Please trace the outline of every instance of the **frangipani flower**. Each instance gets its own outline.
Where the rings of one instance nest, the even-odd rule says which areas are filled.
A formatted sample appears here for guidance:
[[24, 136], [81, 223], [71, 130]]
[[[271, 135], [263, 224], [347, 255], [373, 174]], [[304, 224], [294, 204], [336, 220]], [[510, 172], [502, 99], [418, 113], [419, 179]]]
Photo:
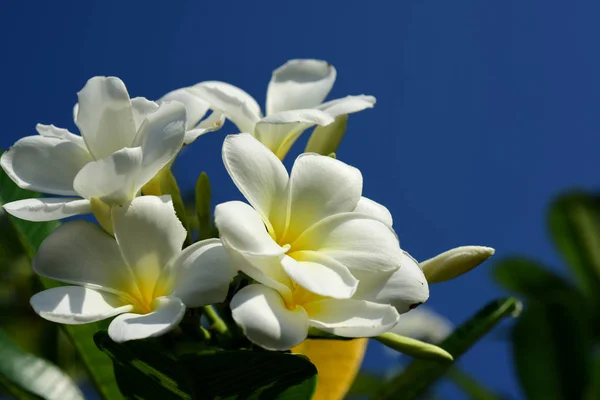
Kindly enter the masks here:
[[227, 83], [216, 81], [205, 81], [187, 89], [208, 103], [213, 110], [219, 110], [236, 125], [241, 132], [249, 132], [266, 146], [282, 160], [299, 136], [307, 129], [315, 125], [322, 126], [332, 124], [336, 118], [374, 107], [376, 99], [372, 96], [349, 96], [323, 103], [336, 80], [336, 69], [325, 61], [309, 59], [300, 59], [289, 61], [274, 71], [267, 90], [266, 117], [264, 117], [256, 100], [243, 90]]
[[92, 212], [91, 199], [94, 198], [109, 205], [122, 204], [134, 198], [142, 186], [176, 156], [184, 141], [187, 126], [190, 122], [186, 117], [186, 107], [179, 101], [155, 103], [140, 97], [131, 99], [122, 81], [114, 77], [93, 77], [78, 94], [79, 103], [75, 108], [75, 121], [82, 135], [77, 135], [51, 125], [37, 125], [38, 136], [29, 136], [21, 139], [1, 157], [0, 164], [12, 180], [22, 188], [67, 197], [26, 199], [9, 203], [3, 206], [9, 213], [23, 219], [38, 221], [52, 220]]
[[[422, 274], [418, 265], [405, 256], [393, 231], [381, 220], [391, 223], [391, 217], [385, 207], [362, 197], [362, 176], [357, 169], [329, 157], [305, 153], [296, 160], [290, 176], [276, 156], [249, 134], [227, 136], [223, 148], [223, 159], [230, 176], [252, 206], [235, 200], [216, 206], [215, 219], [223, 243], [236, 267], [258, 282], [243, 289], [234, 296], [231, 305], [234, 319], [243, 329], [250, 340], [268, 349], [287, 349], [305, 340], [309, 326], [341, 336], [355, 337], [379, 335], [394, 326], [398, 319], [398, 313], [391, 303], [398, 302], [403, 312], [409, 309], [410, 305], [423, 302], [428, 296], [427, 281], [409, 278], [415, 274]], [[395, 295], [384, 290], [384, 283], [401, 276], [393, 273], [406, 268], [406, 279], [398, 279], [397, 289], [408, 288], [407, 292]], [[361, 288], [354, 274], [363, 276], [369, 287]]]
[[117, 316], [110, 324], [108, 332], [113, 341], [121, 342], [161, 335], [175, 327], [181, 320], [187, 307], [196, 307], [223, 301], [227, 294], [230, 281], [236, 273], [231, 267], [226, 254], [218, 238], [205, 240], [180, 250], [187, 233], [175, 214], [170, 197], [142, 196], [125, 205], [111, 208], [115, 238], [111, 237], [94, 224], [80, 220], [66, 223], [53, 232], [42, 244], [33, 262], [34, 271], [42, 276], [74, 285], [53, 288], [34, 295], [31, 299], [32, 308], [45, 319], [63, 324], [83, 324]]
[[172, 101], [178, 101], [184, 104], [187, 112], [186, 131], [184, 139], [184, 145], [190, 144], [203, 134], [220, 129], [225, 121], [225, 115], [219, 111], [213, 111], [207, 118], [203, 119], [210, 108], [210, 105], [185, 89], [180, 89], [169, 92], [158, 100], [159, 104]]

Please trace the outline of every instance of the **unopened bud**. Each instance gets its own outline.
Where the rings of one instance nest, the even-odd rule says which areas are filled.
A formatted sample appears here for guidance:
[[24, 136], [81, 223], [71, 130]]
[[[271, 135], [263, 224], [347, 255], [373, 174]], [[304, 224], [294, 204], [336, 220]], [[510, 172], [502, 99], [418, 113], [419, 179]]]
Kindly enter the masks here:
[[445, 281], [455, 278], [467, 272], [481, 264], [494, 254], [495, 250], [493, 248], [480, 246], [462, 246], [447, 251], [421, 263], [419, 263], [429, 284]]
[[114, 235], [112, 220], [111, 215], [111, 210], [110, 206], [102, 201], [96, 197], [91, 197], [90, 202], [93, 214], [101, 227], [110, 235]]
[[345, 134], [347, 125], [348, 115], [342, 115], [337, 117], [333, 123], [326, 126], [317, 126], [313, 132], [306, 146], [305, 152], [312, 152], [324, 155], [330, 155], [336, 152]]

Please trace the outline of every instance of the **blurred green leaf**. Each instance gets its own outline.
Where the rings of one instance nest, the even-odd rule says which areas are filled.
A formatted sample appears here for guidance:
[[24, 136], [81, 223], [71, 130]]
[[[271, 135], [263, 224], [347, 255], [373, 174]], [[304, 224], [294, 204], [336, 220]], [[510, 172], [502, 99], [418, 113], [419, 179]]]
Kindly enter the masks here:
[[371, 373], [360, 371], [353, 382], [352, 385], [347, 394], [348, 398], [359, 397], [369, 397], [373, 395], [377, 392], [380, 387], [386, 383], [386, 379], [382, 376]]
[[0, 330], [0, 385], [4, 387], [17, 398], [21, 399], [40, 398], [52, 400], [73, 400], [84, 399], [83, 395], [75, 384], [66, 374], [53, 364], [25, 352], [12, 343], [4, 332]]
[[589, 380], [590, 355], [592, 348], [587, 317], [579, 307], [579, 302], [566, 295], [560, 295], [544, 301], [530, 301], [527, 307], [518, 320], [513, 331], [513, 353], [516, 370], [522, 386], [529, 400], [582, 399]]
[[[438, 346], [449, 352], [456, 360], [504, 318], [519, 311], [521, 306], [520, 302], [512, 297], [493, 301], [480, 310], [477, 314], [459, 327]], [[397, 400], [412, 399], [422, 394], [441, 377], [445, 374], [453, 363], [417, 359], [412, 362], [403, 372], [394, 378], [377, 393], [374, 399], [392, 399]]]
[[600, 400], [600, 355], [596, 352], [592, 361], [592, 365], [590, 379], [590, 384], [587, 389], [586, 394], [584, 398], [587, 400]]
[[195, 207], [198, 220], [198, 240], [204, 240], [213, 237], [213, 225], [211, 219], [211, 188], [209, 179], [206, 173], [202, 171], [197, 181], [195, 191]]
[[304, 152], [314, 152], [323, 155], [330, 155], [336, 152], [345, 134], [347, 126], [348, 115], [342, 115], [337, 117], [334, 122], [326, 126], [317, 126], [310, 137]]
[[446, 376], [458, 387], [465, 393], [468, 399], [475, 400], [500, 400], [504, 398], [500, 395], [493, 392], [489, 389], [485, 387], [479, 382], [467, 373], [455, 367], [449, 370]]
[[[93, 334], [99, 330], [99, 325], [95, 323], [83, 325], [62, 325], [69, 338], [77, 350], [82, 361], [87, 370], [92, 381], [103, 398], [112, 400], [122, 398], [115, 381], [113, 374], [111, 361], [95, 347], [93, 340]], [[9, 216], [11, 222], [17, 236], [25, 252], [31, 260], [42, 242], [59, 224], [57, 221], [41, 222], [30, 222]], [[0, 170], [0, 203], [2, 204], [27, 198], [40, 197], [38, 193], [27, 191], [16, 186], [3, 170]], [[57, 282], [44, 278], [39, 278], [45, 289], [58, 286]]]
[[575, 274], [584, 293], [596, 303], [600, 300], [600, 233], [599, 216], [600, 209], [595, 198], [581, 192], [579, 193], [571, 193], [559, 196], [551, 205], [549, 213], [549, 228], [555, 244], [564, 258]]
[[563, 291], [574, 292], [576, 289], [570, 285], [567, 281], [535, 262], [524, 258], [513, 257], [500, 260], [494, 265], [493, 274], [495, 279], [508, 290], [529, 298], [538, 298], [551, 297], [554, 293]]
[[127, 395], [148, 398], [147, 394], [152, 393], [162, 399], [188, 399], [193, 398], [302, 400], [311, 398], [316, 387], [316, 368], [305, 356], [265, 351], [209, 351], [181, 356], [179, 360], [159, 351], [166, 346], [154, 346], [152, 341], [138, 341], [121, 344], [114, 343], [105, 332], [98, 332], [95, 337], [96, 344], [114, 360], [117, 372], [126, 379], [118, 379], [123, 391]]

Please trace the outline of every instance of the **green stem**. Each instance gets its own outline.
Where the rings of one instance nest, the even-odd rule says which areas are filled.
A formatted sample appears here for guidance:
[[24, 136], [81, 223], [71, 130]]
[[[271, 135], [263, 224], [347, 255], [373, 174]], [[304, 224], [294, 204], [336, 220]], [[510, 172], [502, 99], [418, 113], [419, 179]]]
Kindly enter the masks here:
[[229, 331], [226, 324], [220, 317], [212, 306], [210, 305], [202, 307], [204, 316], [208, 319], [211, 324], [211, 327], [215, 329], [218, 333], [229, 336]]

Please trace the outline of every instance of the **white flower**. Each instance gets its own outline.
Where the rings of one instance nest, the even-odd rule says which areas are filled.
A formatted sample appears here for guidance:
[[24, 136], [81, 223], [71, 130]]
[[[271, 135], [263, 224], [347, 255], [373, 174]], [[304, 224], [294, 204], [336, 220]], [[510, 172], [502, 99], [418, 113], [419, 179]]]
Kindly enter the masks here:
[[[309, 326], [341, 336], [358, 337], [379, 335], [395, 325], [399, 314], [390, 304], [397, 302], [403, 310], [428, 298], [427, 281], [410, 278], [415, 274], [390, 226], [392, 218], [383, 206], [362, 197], [362, 177], [359, 170], [332, 158], [311, 154], [303, 154], [296, 160], [290, 176], [276, 156], [249, 134], [227, 136], [223, 148], [223, 159], [230, 176], [252, 206], [236, 201], [217, 205], [215, 219], [223, 244], [237, 267], [260, 284], [250, 285], [236, 294], [231, 303], [233, 316], [251, 341], [270, 349], [287, 349], [305, 340]], [[383, 291], [387, 281], [399, 282], [394, 288], [409, 291], [397, 295]], [[370, 286], [361, 288], [354, 274], [363, 276]], [[395, 274], [402, 264], [406, 274]], [[416, 274], [422, 274], [417, 264]]]
[[201, 82], [187, 90], [210, 104], [211, 109], [220, 111], [235, 124], [241, 132], [251, 133], [282, 160], [299, 136], [307, 129], [316, 125], [323, 126], [331, 124], [337, 118], [373, 107], [376, 99], [372, 96], [350, 96], [322, 103], [330, 91], [336, 79], [336, 69], [325, 61], [309, 59], [299, 60], [291, 60], [274, 71], [267, 90], [266, 117], [264, 117], [258, 104], [249, 94], [239, 88], [224, 82], [214, 81]]
[[187, 112], [186, 131], [184, 140], [184, 144], [190, 144], [203, 134], [217, 130], [221, 128], [225, 120], [225, 115], [219, 111], [213, 111], [207, 118], [203, 119], [210, 108], [209, 104], [198, 97], [192, 94], [187, 89], [180, 89], [169, 92], [158, 100], [159, 104], [172, 101], [178, 101], [184, 104]]
[[157, 172], [175, 157], [183, 144], [186, 127], [186, 107], [180, 102], [164, 102], [159, 105], [140, 97], [131, 99], [122, 81], [114, 77], [93, 77], [78, 94], [79, 104], [76, 108], [76, 122], [82, 137], [51, 125], [37, 125], [38, 136], [29, 136], [17, 141], [13, 147], [3, 154], [0, 163], [7, 174], [21, 188], [62, 196], [78, 196], [74, 197], [40, 198], [26, 199], [2, 205], [6, 211], [20, 218], [35, 221], [53, 220], [92, 212], [90, 199], [94, 197], [109, 205], [122, 204], [134, 198], [142, 186], [155, 176]]
[[181, 320], [187, 307], [195, 307], [223, 301], [227, 293], [229, 283], [236, 273], [229, 265], [228, 257], [218, 239], [207, 239], [181, 250], [187, 232], [176, 217], [170, 197], [142, 196], [125, 205], [111, 208], [115, 237], [111, 237], [94, 224], [81, 220], [66, 223], [53, 232], [42, 244], [33, 262], [34, 271], [44, 277], [76, 285], [57, 287], [38, 293], [31, 298], [31, 305], [38, 314], [47, 320], [67, 324], [82, 324], [106, 319], [118, 315], [110, 324], [108, 333], [114, 341], [119, 342], [161, 335], [175, 327]]

